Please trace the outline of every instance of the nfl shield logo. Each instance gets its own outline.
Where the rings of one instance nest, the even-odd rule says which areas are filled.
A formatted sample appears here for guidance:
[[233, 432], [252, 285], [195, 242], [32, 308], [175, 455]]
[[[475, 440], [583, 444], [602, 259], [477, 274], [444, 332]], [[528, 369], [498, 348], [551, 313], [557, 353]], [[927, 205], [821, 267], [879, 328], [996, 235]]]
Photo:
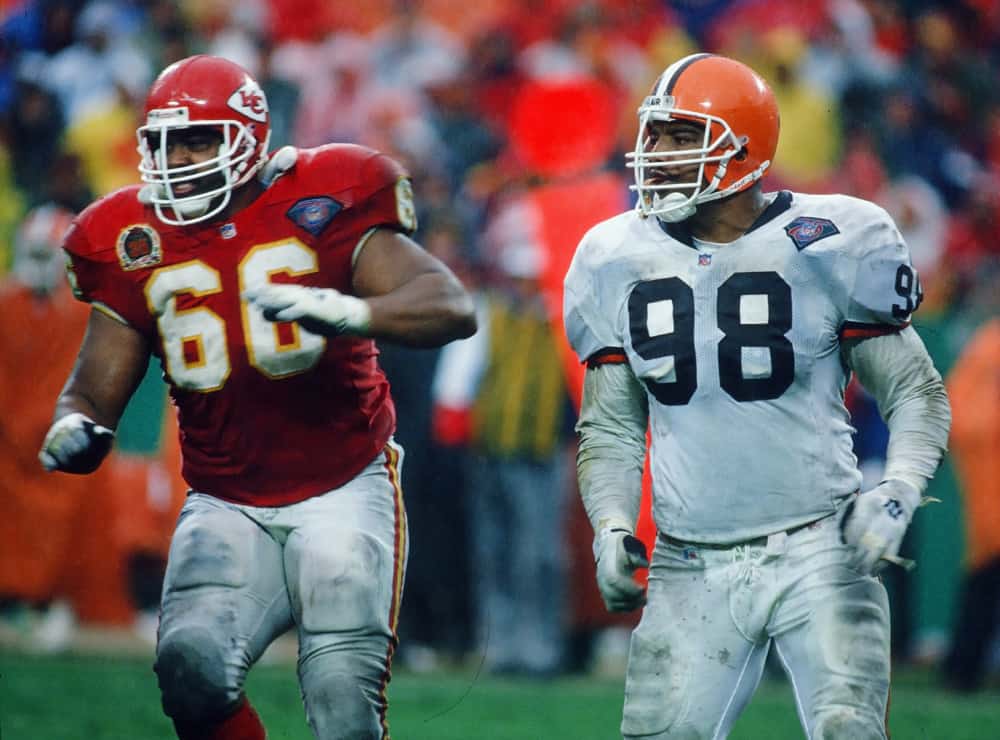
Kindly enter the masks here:
[[698, 262], [699, 266], [707, 266], [711, 264], [712, 254], [702, 253], [698, 255]]
[[235, 224], [231, 223], [225, 223], [220, 229], [220, 234], [223, 239], [230, 239], [236, 236], [237, 232]]

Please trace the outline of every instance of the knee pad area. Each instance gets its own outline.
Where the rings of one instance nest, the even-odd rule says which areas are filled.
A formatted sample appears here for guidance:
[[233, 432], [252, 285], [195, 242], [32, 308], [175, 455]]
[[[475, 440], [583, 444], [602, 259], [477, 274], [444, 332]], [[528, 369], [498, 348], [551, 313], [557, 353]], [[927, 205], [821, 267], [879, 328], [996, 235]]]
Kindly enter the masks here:
[[815, 740], [885, 740], [886, 736], [883, 719], [872, 712], [862, 711], [855, 707], [844, 707], [826, 709], [817, 718], [812, 735]]
[[242, 686], [233, 662], [228, 659], [219, 640], [206, 630], [177, 630], [161, 638], [154, 667], [158, 679], [164, 713], [176, 721], [187, 723], [213, 721], [229, 716], [239, 699]]

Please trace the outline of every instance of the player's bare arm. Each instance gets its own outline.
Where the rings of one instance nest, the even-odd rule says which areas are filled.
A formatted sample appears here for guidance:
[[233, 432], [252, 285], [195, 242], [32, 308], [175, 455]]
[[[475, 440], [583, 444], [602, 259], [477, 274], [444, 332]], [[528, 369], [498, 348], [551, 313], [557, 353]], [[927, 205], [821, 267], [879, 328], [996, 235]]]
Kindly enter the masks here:
[[113, 433], [128, 401], [146, 372], [149, 356], [148, 342], [138, 331], [94, 308], [74, 369], [56, 403], [53, 424], [46, 437], [39, 458], [47, 469], [75, 473], [89, 473], [98, 467], [111, 448]]
[[377, 229], [370, 236], [358, 254], [353, 273], [353, 286], [358, 295], [364, 298], [371, 311], [368, 335], [414, 346], [434, 346], [472, 335], [476, 329], [475, 307], [470, 296], [450, 269], [404, 234], [385, 229]]

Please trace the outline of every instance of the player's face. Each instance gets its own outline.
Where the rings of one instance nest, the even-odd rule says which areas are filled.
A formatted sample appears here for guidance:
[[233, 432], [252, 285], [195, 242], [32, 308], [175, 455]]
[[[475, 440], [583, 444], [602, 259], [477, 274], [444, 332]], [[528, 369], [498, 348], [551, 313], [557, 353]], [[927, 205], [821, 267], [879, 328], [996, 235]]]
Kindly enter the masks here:
[[[188, 167], [210, 160], [218, 156], [222, 138], [221, 133], [206, 127], [195, 127], [187, 129], [179, 129], [168, 132], [166, 139], [166, 161], [168, 169]], [[173, 186], [174, 196], [179, 197], [186, 197], [221, 187], [224, 181], [221, 173], [217, 172], [209, 176], [180, 183]], [[160, 142], [158, 137], [152, 137], [150, 144], [154, 152], [158, 150]]]
[[[697, 149], [704, 145], [704, 126], [689, 121], [675, 120], [673, 121], [653, 121], [648, 125], [646, 134], [648, 138], [647, 151], [666, 154]], [[674, 164], [668, 160], [659, 165], [648, 169], [646, 181], [646, 185], [659, 185], [694, 181], [697, 176], [699, 167], [698, 163], [684, 164]], [[680, 188], [676, 191], [689, 195], [695, 189], [691, 188]], [[678, 155], [677, 161], [690, 159], [690, 156]]]

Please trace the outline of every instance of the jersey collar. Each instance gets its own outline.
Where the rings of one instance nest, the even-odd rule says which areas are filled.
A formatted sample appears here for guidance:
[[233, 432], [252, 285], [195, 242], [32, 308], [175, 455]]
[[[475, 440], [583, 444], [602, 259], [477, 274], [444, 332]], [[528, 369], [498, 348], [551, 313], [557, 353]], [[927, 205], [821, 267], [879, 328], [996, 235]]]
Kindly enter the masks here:
[[[767, 208], [762, 212], [745, 233], [750, 233], [771, 221], [791, 207], [793, 198], [791, 192], [787, 190], [781, 190]], [[690, 247], [695, 249], [694, 240], [686, 221], [675, 223], [665, 223], [657, 219], [660, 228], [670, 237]]]

